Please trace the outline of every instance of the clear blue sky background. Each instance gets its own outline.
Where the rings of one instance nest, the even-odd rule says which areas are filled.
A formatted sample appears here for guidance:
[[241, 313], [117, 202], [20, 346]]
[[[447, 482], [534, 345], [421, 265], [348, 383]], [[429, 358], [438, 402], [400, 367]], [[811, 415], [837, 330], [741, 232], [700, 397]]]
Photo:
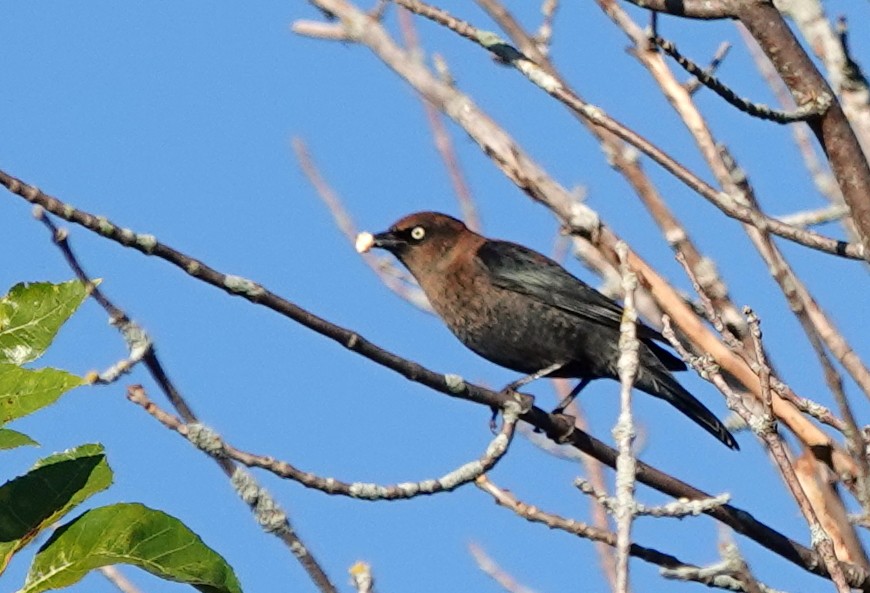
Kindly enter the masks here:
[[[289, 147], [291, 136], [301, 136], [361, 227], [380, 231], [401, 215], [424, 208], [459, 213], [414, 93], [363, 47], [298, 38], [288, 30], [292, 20], [320, 16], [305, 3], [264, 1], [247, 4], [7, 2], [0, 22], [2, 87], [0, 94], [0, 168], [77, 206], [159, 239], [228, 273], [240, 274], [427, 367], [498, 388], [517, 377], [466, 352], [437, 320], [393, 296], [363, 265], [299, 171]], [[162, 263], [72, 227], [72, 245], [112, 298], [151, 333], [170, 374], [202, 418], [240, 448], [273, 455], [323, 476], [388, 483], [436, 477], [479, 455], [489, 440], [488, 410], [430, 392], [265, 309], [229, 297]], [[346, 569], [359, 559], [372, 563], [381, 592], [499, 591], [472, 561], [465, 546], [476, 541], [519, 580], [541, 591], [604, 590], [592, 544], [515, 518], [471, 486], [451, 494], [396, 503], [367, 503], [329, 496], [259, 473], [338, 586], [348, 591]], [[124, 399], [125, 385], [141, 381], [162, 402], [143, 369], [113, 386], [74, 390], [57, 405], [13, 425], [43, 443], [42, 448], [3, 453], [2, 480], [24, 472], [38, 457], [86, 442], [104, 443], [117, 483], [88, 504], [139, 501], [178, 516], [232, 563], [247, 592], [314, 589], [286, 548], [260, 531], [214, 464]], [[425, 22], [419, 25], [425, 47], [443, 53], [460, 88], [520, 140], [559, 182], [586, 187], [590, 207], [676, 284], [690, 288], [647, 214], [583, 129], [561, 108], [509, 69], [495, 65], [485, 52]], [[627, 41], [591, 2], [565, 2], [556, 25], [554, 58], [581, 93], [709, 178], [687, 134], [638, 64], [624, 51]], [[729, 452], [663, 403], [640, 396], [635, 409], [645, 439], [641, 458], [709, 492], [732, 492], [735, 504], [806, 544], [808, 531], [768, 460], [750, 435], [741, 434], [742, 453]], [[777, 289], [740, 228], [650, 163], [647, 169], [703, 251], [715, 257], [738, 305], [751, 304], [763, 318], [767, 344], [783, 377], [800, 393], [832, 406], [815, 359]], [[821, 205], [784, 127], [752, 121], [704, 90], [697, 100], [749, 174], [766, 209], [776, 215]], [[488, 233], [551, 252], [558, 224], [502, 177], [461, 130], [450, 126]], [[785, 244], [784, 250], [860, 355], [868, 359], [866, 267]], [[530, 504], [584, 520], [589, 502], [570, 486], [582, 467], [550, 457], [521, 439], [491, 477]], [[19, 281], [66, 280], [72, 275], [23, 200], [5, 193], [0, 199], [0, 292]], [[81, 373], [108, 366], [125, 355], [123, 343], [95, 303], [88, 302], [64, 330], [43, 362]], [[686, 23], [664, 17], [660, 31], [703, 62], [723, 39], [736, 44], [720, 75], [744, 96], [772, 101], [731, 23]], [[638, 521], [636, 540], [698, 564], [716, 561], [717, 525], [708, 518]], [[758, 577], [783, 590], [809, 590], [825, 584], [737, 537]], [[599, 382], [582, 394], [595, 434], [608, 441], [617, 410], [615, 382]], [[854, 54], [870, 69], [870, 3], [833, 0], [825, 5], [832, 15], [849, 9]], [[634, 562], [636, 591], [699, 588], [661, 582], [654, 567]], [[720, 395], [698, 378], [685, 373], [680, 380], [722, 416], [727, 413]], [[3, 592], [19, 588], [35, 546], [20, 554], [0, 581]], [[178, 591], [181, 587], [128, 568], [125, 573], [149, 592]], [[441, 5], [485, 28], [492, 26], [472, 3], [452, 1]], [[537, 25], [537, 3], [511, 2], [525, 22]], [[93, 574], [75, 589], [100, 593], [114, 589]], [[549, 384], [531, 388], [545, 407], [554, 399]], [[868, 405], [850, 383], [862, 424]], [[663, 502], [665, 497], [641, 487], [644, 502]], [[597, 280], [575, 263], [571, 270], [593, 283]], [[395, 9], [389, 9], [386, 22], [396, 31]]]

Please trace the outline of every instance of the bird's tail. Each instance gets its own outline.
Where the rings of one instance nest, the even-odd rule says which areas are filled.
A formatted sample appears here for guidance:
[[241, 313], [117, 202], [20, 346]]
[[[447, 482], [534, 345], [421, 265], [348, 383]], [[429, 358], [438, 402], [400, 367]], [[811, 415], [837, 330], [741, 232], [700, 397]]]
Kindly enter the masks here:
[[634, 385], [639, 389], [666, 401], [676, 408], [731, 449], [739, 450], [739, 446], [733, 436], [719, 419], [705, 406], [696, 398], [684, 388], [666, 371], [661, 371], [642, 367]]

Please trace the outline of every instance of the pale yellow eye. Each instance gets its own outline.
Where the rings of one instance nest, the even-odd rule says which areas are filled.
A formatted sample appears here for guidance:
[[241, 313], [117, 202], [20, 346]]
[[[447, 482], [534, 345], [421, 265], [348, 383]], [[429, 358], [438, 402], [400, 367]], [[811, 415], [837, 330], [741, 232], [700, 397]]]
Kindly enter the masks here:
[[424, 228], [420, 226], [417, 226], [412, 229], [410, 234], [411, 238], [417, 241], [422, 240], [426, 232]]

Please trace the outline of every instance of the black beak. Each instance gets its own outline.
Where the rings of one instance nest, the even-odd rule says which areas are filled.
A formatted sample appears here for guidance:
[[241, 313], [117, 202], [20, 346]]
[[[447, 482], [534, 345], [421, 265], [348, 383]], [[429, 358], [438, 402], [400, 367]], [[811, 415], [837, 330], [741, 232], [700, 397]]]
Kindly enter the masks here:
[[374, 247], [381, 248], [389, 251], [393, 251], [407, 246], [407, 241], [397, 236], [391, 231], [388, 231], [380, 233], [374, 235]]

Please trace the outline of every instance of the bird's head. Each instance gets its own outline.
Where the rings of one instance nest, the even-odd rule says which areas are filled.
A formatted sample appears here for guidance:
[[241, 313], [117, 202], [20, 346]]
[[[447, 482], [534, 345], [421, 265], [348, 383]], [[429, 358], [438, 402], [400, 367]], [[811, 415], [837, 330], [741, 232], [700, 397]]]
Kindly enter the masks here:
[[464, 223], [450, 216], [434, 212], [418, 212], [404, 217], [392, 225], [387, 231], [375, 234], [361, 233], [357, 238], [357, 250], [363, 253], [374, 247], [384, 249], [394, 254], [414, 275], [436, 264], [462, 240], [477, 236], [466, 227]]

